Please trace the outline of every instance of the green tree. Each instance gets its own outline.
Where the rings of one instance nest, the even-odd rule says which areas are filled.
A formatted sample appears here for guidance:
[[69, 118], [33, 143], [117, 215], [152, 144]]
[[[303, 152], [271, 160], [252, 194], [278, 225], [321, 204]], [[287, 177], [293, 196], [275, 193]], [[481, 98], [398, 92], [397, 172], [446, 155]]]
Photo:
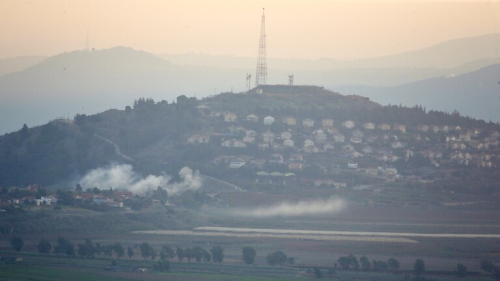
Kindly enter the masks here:
[[29, 130], [27, 125], [25, 124], [24, 124], [20, 131], [19, 130], [22, 139], [24, 140], [25, 139], [29, 136]]
[[192, 252], [193, 256], [197, 262], [201, 262], [201, 260], [203, 257], [203, 249], [201, 247], [197, 246], [195, 246], [194, 248], [193, 246]]
[[153, 198], [154, 198], [158, 200], [163, 204], [165, 204], [167, 200], [168, 196], [168, 192], [164, 189], [159, 186], [158, 186], [156, 191], [153, 194]]
[[141, 244], [140, 247], [141, 254], [144, 259], [146, 259], [152, 255], [152, 247], [148, 244], [150, 243], [145, 242]]
[[99, 255], [103, 252], [102, 248], [101, 243], [97, 242], [95, 243], [94, 244], [94, 253], [98, 255]]
[[169, 259], [171, 259], [175, 257], [175, 252], [170, 246], [166, 245], [165, 244], [162, 248], [162, 252], [164, 253], [164, 258]]
[[115, 243], [113, 246], [113, 250], [117, 256], [118, 260], [119, 259], [125, 254], [125, 251], [122, 245], [120, 244], [122, 243]]
[[48, 254], [52, 248], [51, 243], [46, 240], [42, 238], [38, 244], [38, 249], [39, 253], [41, 253]]
[[211, 256], [210, 252], [204, 249], [202, 249], [201, 253], [203, 261], [206, 262], [210, 262], [212, 260], [212, 256]]
[[460, 277], [465, 277], [467, 273], [467, 267], [463, 264], [462, 263], [458, 263], [457, 266], [457, 276]]
[[91, 239], [87, 238], [85, 240], [85, 245], [87, 249], [87, 255], [89, 258], [93, 258], [95, 256], [96, 252], [95, 246], [92, 242]]
[[70, 243], [69, 242], [66, 246], [65, 253], [67, 256], [74, 256], [75, 254], [75, 249], [74, 244]]
[[184, 250], [180, 247], [178, 246], [176, 249], [176, 255], [179, 261], [183, 261], [184, 257], [185, 257]]
[[417, 259], [414, 264], [413, 269], [415, 275], [418, 276], [422, 276], [424, 274], [425, 270], [425, 264], [423, 260], [421, 259]]
[[350, 268], [351, 264], [351, 259], [347, 256], [341, 256], [337, 261], [337, 262], [344, 270], [348, 270]]
[[157, 256], [157, 253], [155, 249], [151, 247], [150, 254], [150, 258], [153, 260], [155, 260]]
[[113, 246], [111, 245], [104, 245], [101, 247], [104, 254], [105, 255], [111, 257], [112, 257], [113, 253]]
[[285, 264], [287, 260], [287, 257], [285, 253], [281, 251], [277, 251], [267, 255], [266, 259], [269, 265], [273, 266], [277, 265], [281, 266]]
[[379, 261], [373, 260], [372, 265], [373, 270], [378, 271], [387, 271], [389, 267], [388, 266], [387, 262], [383, 261]]
[[210, 251], [214, 262], [221, 263], [223, 263], [222, 262], [224, 258], [224, 249], [220, 246], [214, 246]]
[[367, 271], [371, 269], [371, 262], [369, 260], [366, 256], [362, 256], [359, 260], [360, 261], [362, 270]]
[[190, 261], [194, 256], [193, 251], [191, 248], [187, 248], [184, 250], [184, 254], [188, 261], [189, 263]]
[[481, 269], [488, 272], [492, 272], [493, 268], [493, 263], [490, 261], [486, 259], [482, 259], [480, 262], [480, 265]]
[[65, 205], [72, 206], [74, 205], [74, 199], [73, 194], [71, 191], [57, 190], [58, 200], [58, 204], [60, 201], [60, 203]]
[[82, 257], [86, 257], [88, 255], [87, 250], [87, 248], [85, 244], [78, 244], [77, 254]]
[[165, 250], [164, 252], [163, 248], [160, 252], [160, 260], [166, 260]]
[[255, 260], [256, 252], [256, 251], [253, 247], [247, 246], [245, 247], [243, 247], [242, 251], [243, 259], [246, 264], [253, 264]]
[[351, 255], [349, 257], [351, 262], [351, 266], [354, 270], [358, 270], [360, 266], [358, 259], [355, 256]]
[[399, 261], [394, 258], [390, 258], [387, 262], [389, 268], [393, 270], [398, 270], [400, 266], [400, 265]]
[[133, 258], [132, 257], [134, 254], [133, 248], [130, 246], [128, 246], [127, 250], [127, 254], [129, 258]]
[[57, 242], [55, 246], [54, 247], [54, 253], [59, 254], [63, 254], [66, 252], [66, 248], [69, 243], [66, 239], [60, 236], [59, 236], [57, 240]]
[[24, 244], [24, 243], [23, 239], [19, 236], [15, 236], [11, 238], [10, 241], [11, 246], [15, 249], [16, 252], [19, 252], [22, 248]]

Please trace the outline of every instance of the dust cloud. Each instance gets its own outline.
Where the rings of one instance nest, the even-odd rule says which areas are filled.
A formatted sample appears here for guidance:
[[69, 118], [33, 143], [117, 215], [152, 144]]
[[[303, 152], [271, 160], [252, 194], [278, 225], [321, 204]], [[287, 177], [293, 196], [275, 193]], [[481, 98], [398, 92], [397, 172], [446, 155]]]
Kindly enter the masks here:
[[251, 209], [239, 209], [234, 211], [233, 214], [237, 216], [266, 217], [302, 216], [328, 214], [339, 212], [346, 206], [343, 200], [334, 198], [330, 198], [326, 200], [322, 200], [300, 201], [296, 203], [286, 202], [280, 203], [279, 205], [266, 207], [259, 207]]

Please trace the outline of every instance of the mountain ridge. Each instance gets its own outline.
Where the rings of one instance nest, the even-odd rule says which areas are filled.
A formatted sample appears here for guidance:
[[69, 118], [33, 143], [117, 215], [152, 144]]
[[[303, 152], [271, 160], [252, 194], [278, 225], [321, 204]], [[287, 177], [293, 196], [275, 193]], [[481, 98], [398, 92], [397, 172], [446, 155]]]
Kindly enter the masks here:
[[470, 73], [467, 73], [452, 77], [440, 77], [423, 80], [394, 87], [376, 87], [350, 86], [338, 87], [337, 90], [347, 93], [358, 94], [369, 98], [382, 104], [402, 104], [407, 106], [420, 105], [424, 106], [428, 109], [439, 110], [451, 112], [457, 110], [462, 114], [496, 122], [500, 122], [500, 113], [498, 109], [500, 106], [500, 98], [498, 86], [498, 78], [500, 74], [500, 64], [495, 64]]

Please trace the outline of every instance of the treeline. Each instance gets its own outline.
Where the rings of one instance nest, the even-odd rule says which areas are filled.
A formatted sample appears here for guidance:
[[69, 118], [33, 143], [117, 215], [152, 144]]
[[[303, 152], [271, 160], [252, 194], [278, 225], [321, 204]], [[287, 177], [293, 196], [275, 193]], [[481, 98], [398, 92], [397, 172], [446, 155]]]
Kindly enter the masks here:
[[[180, 262], [187, 261], [205, 262], [222, 263], [225, 257], [224, 250], [221, 246], [213, 246], [208, 250], [202, 247], [198, 246], [183, 248], [178, 245], [175, 249], [168, 245], [163, 245], [159, 251], [150, 244], [146, 242], [136, 245], [130, 245], [125, 248], [121, 243], [102, 244], [98, 242], [93, 242], [88, 238], [84, 239], [83, 243], [75, 244], [66, 238], [59, 236], [53, 246], [46, 238], [41, 238], [37, 246], [38, 252], [47, 255], [51, 254], [62, 255], [73, 257], [87, 258], [91, 259], [100, 256], [119, 259], [126, 255], [131, 258], [138, 254], [145, 260], [149, 259], [153, 261], [159, 258], [159, 263], [154, 265], [163, 268], [169, 266], [169, 262], [176, 259]], [[274, 266], [295, 265], [295, 257], [289, 257], [282, 251], [276, 251], [266, 255], [266, 260], [269, 265]], [[242, 248], [242, 261], [249, 265], [254, 264], [257, 253], [254, 247], [247, 246]], [[24, 245], [24, 240], [19, 236], [13, 236], [10, 240], [11, 247], [17, 252], [21, 251]]]
[[[65, 121], [53, 121], [45, 125], [35, 128], [29, 128], [25, 125], [18, 131], [0, 137], [0, 184], [5, 187], [26, 185], [36, 183], [43, 185], [49, 185], [77, 174], [83, 174], [89, 170], [115, 161], [120, 163], [121, 157], [116, 154], [112, 145], [94, 136], [101, 134], [117, 143], [124, 154], [133, 154], [142, 149], [163, 139], [167, 138], [170, 143], [181, 143], [184, 139], [184, 135], [201, 129], [196, 99], [179, 96], [176, 102], [169, 103], [165, 101], [157, 102], [151, 99], [142, 98], [135, 101], [133, 107], [127, 106], [125, 111], [112, 110], [95, 115], [77, 114], [73, 120], [74, 126]], [[180, 170], [176, 167], [172, 174], [176, 174]]]
[[346, 256], [340, 257], [334, 267], [340, 266], [343, 270], [359, 270], [370, 271], [368, 270], [377, 271], [397, 270], [401, 267], [399, 261], [394, 258], [390, 258], [389, 260], [385, 261], [376, 260], [370, 261], [366, 256], [362, 256], [358, 261], [357, 257], [353, 255]]

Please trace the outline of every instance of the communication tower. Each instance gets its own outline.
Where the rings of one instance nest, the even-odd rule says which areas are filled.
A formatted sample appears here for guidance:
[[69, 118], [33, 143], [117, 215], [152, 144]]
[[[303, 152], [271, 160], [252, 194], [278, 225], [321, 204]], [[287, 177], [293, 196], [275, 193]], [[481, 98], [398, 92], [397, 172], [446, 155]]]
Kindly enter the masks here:
[[259, 45], [257, 65], [256, 74], [256, 78], [255, 80], [256, 86], [262, 85], [266, 85], [267, 78], [266, 45], [265, 24], [265, 20], [264, 7], [263, 10], [261, 25], [261, 29]]

